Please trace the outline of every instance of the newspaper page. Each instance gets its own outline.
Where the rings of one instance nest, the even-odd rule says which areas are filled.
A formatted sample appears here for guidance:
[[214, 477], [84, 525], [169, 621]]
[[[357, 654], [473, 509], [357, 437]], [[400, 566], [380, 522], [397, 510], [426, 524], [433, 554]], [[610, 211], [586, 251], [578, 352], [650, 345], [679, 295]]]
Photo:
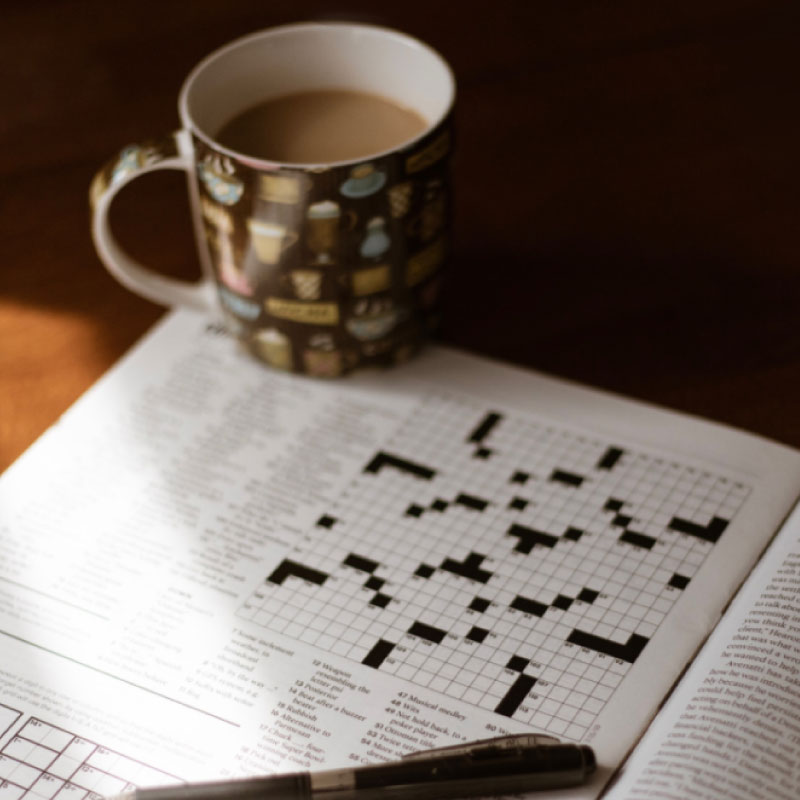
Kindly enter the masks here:
[[108, 795], [132, 786], [372, 763], [440, 745], [515, 732], [537, 731], [593, 746], [600, 766], [592, 782], [562, 795], [595, 798], [632, 747], [791, 507], [800, 489], [798, 453], [747, 434], [434, 345], [404, 366], [327, 381], [271, 371], [240, 350], [220, 325], [190, 311], [172, 312], [0, 478], [0, 800]]
[[631, 800], [669, 800], [680, 796], [702, 800], [749, 800], [754, 797], [794, 800], [800, 793], [800, 506], [784, 526], [695, 661], [633, 755], [609, 797]]

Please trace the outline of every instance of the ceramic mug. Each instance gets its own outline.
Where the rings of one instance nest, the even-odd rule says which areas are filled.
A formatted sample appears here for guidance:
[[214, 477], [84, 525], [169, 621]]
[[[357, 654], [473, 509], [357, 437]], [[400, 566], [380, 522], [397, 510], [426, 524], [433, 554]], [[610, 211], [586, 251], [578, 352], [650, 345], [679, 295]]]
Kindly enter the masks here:
[[[306, 23], [270, 29], [235, 41], [208, 56], [188, 76], [178, 97], [182, 129], [163, 139], [126, 147], [96, 175], [90, 191], [93, 239], [99, 256], [111, 274], [129, 289], [157, 303], [221, 311], [230, 330], [259, 358], [278, 368], [328, 376], [371, 364], [391, 364], [405, 359], [423, 343], [437, 322], [443, 270], [450, 247], [450, 160], [455, 82], [448, 64], [432, 48], [405, 34], [376, 26], [346, 23]], [[418, 112], [428, 124], [421, 134], [393, 149], [346, 162], [290, 164], [264, 160], [223, 147], [214, 137], [227, 120], [259, 102], [295, 92], [340, 88], [377, 94]], [[114, 196], [130, 181], [151, 170], [185, 169], [203, 277], [195, 284], [171, 278], [132, 260], [115, 241], [109, 225], [109, 209]], [[426, 225], [432, 202], [437, 208], [437, 228]]]

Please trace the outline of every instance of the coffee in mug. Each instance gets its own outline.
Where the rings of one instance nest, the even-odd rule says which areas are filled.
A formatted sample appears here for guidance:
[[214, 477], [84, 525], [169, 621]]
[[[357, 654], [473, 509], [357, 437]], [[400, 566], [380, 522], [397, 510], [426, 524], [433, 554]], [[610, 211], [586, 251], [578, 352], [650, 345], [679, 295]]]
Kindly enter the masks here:
[[238, 114], [224, 125], [215, 137], [220, 144], [233, 150], [263, 159], [288, 163], [324, 163], [366, 158], [376, 153], [393, 149], [413, 139], [425, 130], [427, 122], [419, 113], [380, 96], [363, 92], [340, 90], [318, 90], [292, 94], [265, 101]]
[[[455, 83], [447, 63], [433, 49], [404, 34], [377, 26], [343, 23], [309, 23], [281, 27], [244, 37], [209, 55], [189, 74], [178, 97], [182, 129], [171, 136], [124, 148], [94, 179], [91, 191], [93, 237], [98, 253], [111, 274], [133, 291], [165, 305], [186, 305], [218, 313], [251, 353], [273, 367], [321, 376], [336, 376], [361, 366], [394, 364], [405, 359], [423, 343], [438, 322], [440, 289], [450, 247], [450, 161]], [[132, 260], [113, 238], [108, 217], [111, 201], [124, 186], [146, 172], [166, 167], [188, 172], [190, 199], [203, 278], [194, 284], [172, 279]]]

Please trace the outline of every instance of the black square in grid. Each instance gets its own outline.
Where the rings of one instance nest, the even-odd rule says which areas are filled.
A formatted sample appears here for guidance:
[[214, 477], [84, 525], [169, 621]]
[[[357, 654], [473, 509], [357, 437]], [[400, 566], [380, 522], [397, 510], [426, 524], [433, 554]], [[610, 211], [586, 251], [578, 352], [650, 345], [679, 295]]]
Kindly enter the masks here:
[[385, 608], [387, 606], [391, 599], [390, 597], [381, 593], [377, 593], [370, 601], [370, 605], [376, 606], [381, 608]]
[[573, 602], [573, 599], [563, 595], [559, 594], [552, 603], [551, 606], [562, 610], [568, 610]]
[[484, 598], [477, 596], [472, 600], [469, 606], [470, 609], [481, 613], [487, 610], [490, 605], [490, 601]]
[[563, 538], [573, 541], [579, 541], [584, 532], [581, 530], [573, 527], [569, 527], [563, 535]]
[[371, 576], [364, 584], [365, 588], [375, 591], [379, 591], [383, 586], [385, 582], [384, 579], [379, 578], [375, 576]]
[[492, 453], [491, 449], [483, 447], [479, 447], [474, 453], [474, 458], [485, 460], [489, 458]]
[[430, 566], [423, 563], [417, 569], [414, 574], [419, 577], [425, 578], [429, 578], [435, 573], [435, 568]]
[[434, 500], [430, 507], [433, 510], [441, 512], [445, 510], [449, 505], [447, 501], [438, 498]]
[[517, 510], [523, 510], [529, 505], [529, 501], [519, 497], [514, 497], [509, 504], [509, 508]]
[[599, 592], [585, 588], [584, 587], [578, 595], [577, 599], [587, 603], [592, 604], [596, 600], [599, 595]]
[[529, 665], [529, 660], [524, 658], [520, 656], [515, 655], [510, 658], [506, 665], [507, 669], [519, 672], [521, 672]]
[[407, 509], [405, 513], [408, 516], [416, 517], [420, 517], [424, 512], [424, 508], [416, 504], [411, 504]]
[[478, 643], [482, 643], [488, 635], [489, 631], [485, 629], [475, 626], [473, 626], [470, 631], [466, 634], [466, 638], [471, 641]]
[[337, 521], [337, 519], [331, 516], [327, 515], [322, 515], [318, 520], [316, 524], [319, 527], [331, 529]]
[[604, 506], [604, 510], [609, 511], [619, 511], [622, 507], [624, 503], [620, 500], [613, 498], [609, 498]]
[[524, 472], [520, 471], [515, 471], [511, 477], [510, 480], [511, 483], [524, 484], [530, 479], [530, 475]]
[[677, 573], [674, 573], [669, 581], [668, 585], [674, 588], [681, 589], [681, 590], [686, 588], [690, 581], [690, 578], [684, 576]]

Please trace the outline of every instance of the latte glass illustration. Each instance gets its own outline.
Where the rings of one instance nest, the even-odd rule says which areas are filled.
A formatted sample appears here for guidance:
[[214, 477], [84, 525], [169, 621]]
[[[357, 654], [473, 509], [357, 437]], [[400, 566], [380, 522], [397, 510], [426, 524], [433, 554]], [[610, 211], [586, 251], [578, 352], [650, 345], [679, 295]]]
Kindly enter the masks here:
[[341, 218], [341, 207], [335, 202], [326, 200], [309, 205], [307, 215], [308, 229], [307, 240], [308, 246], [316, 256], [315, 263], [320, 264], [329, 264], [333, 262], [338, 240], [339, 227]]
[[285, 226], [252, 218], [247, 223], [257, 257], [262, 263], [273, 265], [278, 263], [282, 252], [297, 240], [297, 234], [288, 230]]

